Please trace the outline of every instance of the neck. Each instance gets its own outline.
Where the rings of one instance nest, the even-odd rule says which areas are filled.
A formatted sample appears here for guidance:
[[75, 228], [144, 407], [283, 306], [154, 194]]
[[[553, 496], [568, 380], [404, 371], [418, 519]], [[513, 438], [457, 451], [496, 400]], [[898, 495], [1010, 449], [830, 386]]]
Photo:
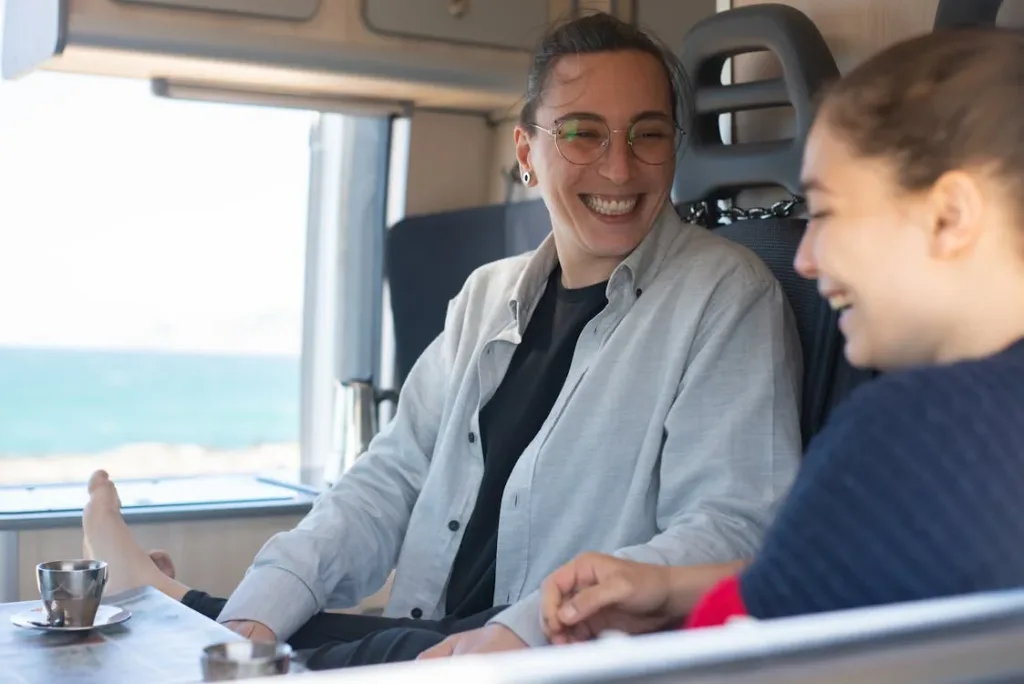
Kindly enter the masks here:
[[561, 269], [561, 284], [568, 289], [579, 289], [607, 281], [614, 271], [627, 255], [618, 256], [602, 257], [589, 254], [574, 241], [570, 239], [565, 239], [559, 235], [559, 231], [554, 231], [554, 241], [558, 262]]
[[600, 283], [608, 280], [615, 269], [622, 262], [621, 258], [587, 259], [576, 259], [563, 257], [560, 253], [559, 262], [561, 269], [561, 281], [563, 286], [568, 289], [579, 289]]
[[[975, 296], [969, 301], [954, 304], [959, 314], [949, 325], [948, 333], [936, 350], [936, 362], [945, 363], [988, 357], [1004, 350], [1024, 337], [1024, 280], [1016, 279], [1017, 283], [1008, 279], [987, 288], [976, 280]], [[983, 293], [999, 293], [989, 295]]]
[[958, 339], [950, 339], [937, 349], [937, 362], [942, 363], [953, 363], [958, 361], [982, 358], [994, 355], [1006, 349], [1016, 342], [1024, 338], [1024, 319], [1018, 314], [1015, 320], [990, 321], [985, 328], [979, 327], [972, 330], [965, 330], [963, 335]]

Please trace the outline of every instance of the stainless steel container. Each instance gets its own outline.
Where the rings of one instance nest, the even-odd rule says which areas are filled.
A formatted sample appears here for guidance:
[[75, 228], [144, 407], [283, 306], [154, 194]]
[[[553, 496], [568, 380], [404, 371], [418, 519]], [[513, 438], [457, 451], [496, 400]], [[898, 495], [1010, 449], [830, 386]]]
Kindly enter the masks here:
[[289, 672], [292, 650], [287, 644], [279, 643], [243, 641], [215, 644], [204, 649], [201, 659], [203, 682], [231, 681], [266, 676], [284, 675]]
[[48, 623], [52, 626], [63, 627], [89, 627], [93, 625], [108, 578], [108, 567], [106, 562], [94, 560], [61, 560], [42, 563], [37, 566], [37, 585], [47, 618]]

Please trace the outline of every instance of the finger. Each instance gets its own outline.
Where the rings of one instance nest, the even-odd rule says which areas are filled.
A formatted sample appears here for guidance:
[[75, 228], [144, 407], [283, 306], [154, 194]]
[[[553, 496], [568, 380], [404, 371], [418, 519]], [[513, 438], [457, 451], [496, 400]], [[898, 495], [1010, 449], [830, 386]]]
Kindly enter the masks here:
[[563, 596], [569, 596], [583, 588], [595, 585], [599, 582], [600, 571], [605, 565], [608, 558], [599, 554], [586, 553], [577, 557], [564, 566], [560, 570], [552, 574], [551, 578], [558, 587]]
[[630, 597], [633, 592], [632, 584], [621, 575], [613, 575], [596, 585], [584, 588], [567, 600], [557, 612], [557, 619], [562, 623], [569, 626], [578, 624], [589, 619], [602, 610], [615, 606]]
[[452, 656], [456, 642], [451, 637], [434, 646], [421, 653], [415, 660], [423, 660], [443, 658]]
[[574, 643], [580, 643], [590, 641], [594, 636], [589, 624], [585, 622], [572, 626], [568, 630], [571, 638]]
[[562, 632], [558, 632], [549, 636], [549, 642], [553, 645], [558, 646], [567, 645], [572, 643], [569, 639], [566, 634]]
[[565, 626], [558, 618], [558, 612], [564, 603], [564, 597], [560, 589], [552, 582], [545, 582], [542, 586], [542, 594], [541, 617], [542, 627], [545, 635], [551, 643], [556, 643], [558, 638], [564, 632]]
[[542, 621], [546, 635], [550, 639], [555, 635], [560, 633], [565, 628], [558, 617], [558, 612], [567, 597], [571, 596], [581, 583], [581, 570], [585, 570], [586, 562], [585, 558], [580, 557], [564, 565], [551, 574], [542, 584], [541, 591], [541, 607]]
[[550, 575], [542, 585], [542, 614], [546, 628], [553, 635], [565, 628], [565, 622], [560, 611], [569, 598], [582, 589], [598, 584], [600, 571], [605, 562], [605, 557], [595, 554], [583, 554], [560, 568]]
[[550, 576], [541, 585], [541, 619], [543, 629], [548, 640], [555, 644], [554, 639], [561, 631], [561, 625], [557, 618], [557, 612], [562, 600], [562, 593], [555, 581]]

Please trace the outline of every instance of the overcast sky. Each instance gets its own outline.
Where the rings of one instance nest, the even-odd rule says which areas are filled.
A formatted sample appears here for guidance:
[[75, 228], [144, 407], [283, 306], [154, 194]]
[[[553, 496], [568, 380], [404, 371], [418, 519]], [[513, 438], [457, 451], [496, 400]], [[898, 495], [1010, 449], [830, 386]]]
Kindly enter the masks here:
[[95, 346], [298, 354], [300, 341], [310, 113], [159, 100], [150, 95], [148, 82], [39, 72], [20, 79], [0, 83], [0, 345]]

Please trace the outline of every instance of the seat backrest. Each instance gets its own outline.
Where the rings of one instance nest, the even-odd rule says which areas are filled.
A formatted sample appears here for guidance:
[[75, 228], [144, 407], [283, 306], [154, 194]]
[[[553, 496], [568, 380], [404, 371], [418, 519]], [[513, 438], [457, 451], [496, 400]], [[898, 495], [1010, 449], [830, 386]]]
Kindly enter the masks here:
[[801, 426], [804, 445], [820, 430], [830, 412], [857, 384], [871, 377], [870, 373], [855, 369], [844, 359], [843, 340], [837, 326], [837, 315], [819, 294], [815, 282], [802, 277], [793, 269], [793, 259], [806, 226], [805, 220], [789, 218], [768, 218], [744, 220], [716, 228], [716, 232], [752, 250], [766, 263], [781, 284], [793, 313], [803, 352], [804, 374], [801, 413]]
[[[765, 262], [782, 285], [793, 313], [802, 346], [804, 367], [801, 425], [805, 445], [821, 427], [831, 409], [870, 374], [855, 370], [845, 361], [835, 313], [817, 292], [816, 283], [802, 278], [795, 272], [793, 262], [807, 222], [787, 216], [788, 210], [798, 203], [799, 177], [803, 146], [813, 118], [813, 98], [822, 85], [840, 75], [833, 57], [818, 29], [804, 13], [782, 4], [767, 4], [729, 10], [709, 17], [695, 25], [684, 42], [681, 58], [693, 82], [696, 118], [694, 132], [682, 155], [673, 193], [682, 214], [691, 218], [702, 214], [693, 207], [711, 208], [706, 223], [716, 232], [750, 249]], [[718, 121], [720, 113], [790, 105], [795, 113], [795, 133], [791, 138], [767, 142], [723, 144]], [[720, 76], [724, 61], [739, 54], [765, 50], [773, 52], [781, 64], [783, 77], [723, 87]], [[717, 200], [734, 200], [741, 190], [771, 186], [784, 188], [795, 196], [794, 201], [778, 203], [757, 218], [745, 218], [751, 212], [733, 211], [731, 223], [716, 225], [724, 218], [713, 209]]]
[[996, 22], [1003, 0], [939, 0], [933, 25], [933, 30], [980, 26], [995, 26]]
[[430, 343], [443, 329], [448, 302], [458, 293], [471, 273], [477, 268], [489, 262], [535, 249], [550, 231], [550, 220], [542, 200], [533, 200], [410, 217], [396, 223], [388, 232], [386, 244], [386, 277], [389, 286], [395, 338], [397, 383], [401, 384], [415, 362]]

